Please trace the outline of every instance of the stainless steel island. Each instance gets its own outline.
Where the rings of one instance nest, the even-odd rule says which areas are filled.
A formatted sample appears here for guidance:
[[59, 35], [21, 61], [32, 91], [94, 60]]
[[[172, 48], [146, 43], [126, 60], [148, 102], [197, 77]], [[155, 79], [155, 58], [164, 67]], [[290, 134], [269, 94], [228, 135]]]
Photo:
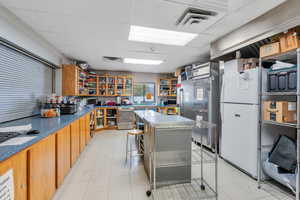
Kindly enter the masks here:
[[162, 186], [180, 183], [191, 183], [191, 152], [192, 130], [195, 121], [176, 115], [166, 115], [150, 110], [145, 110], [143, 111], [134, 111], [138, 121], [142, 121], [144, 124], [144, 163], [145, 169], [150, 181], [150, 183], [153, 187]]

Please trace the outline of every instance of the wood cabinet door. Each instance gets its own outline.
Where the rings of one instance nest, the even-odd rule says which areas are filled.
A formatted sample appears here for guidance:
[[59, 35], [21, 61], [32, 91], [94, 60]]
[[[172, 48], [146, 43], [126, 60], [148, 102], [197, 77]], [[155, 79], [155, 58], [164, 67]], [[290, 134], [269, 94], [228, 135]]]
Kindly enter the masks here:
[[56, 187], [58, 188], [62, 183], [65, 177], [68, 173], [70, 169], [71, 165], [71, 143], [70, 126], [67, 126], [57, 132], [56, 137]]
[[84, 116], [80, 118], [80, 152], [82, 152], [84, 150], [86, 142], [86, 126], [85, 122], [86, 124], [85, 116]]
[[0, 174], [1, 176], [10, 170], [12, 170], [13, 174], [14, 188], [14, 199], [19, 200], [27, 200], [27, 155], [26, 151], [23, 151], [19, 153], [0, 163]]
[[34, 145], [28, 152], [28, 163], [29, 171], [28, 175], [29, 177], [28, 181], [29, 185], [29, 200], [50, 200], [55, 192], [56, 188], [56, 175], [55, 142], [55, 135], [51, 135]]
[[79, 156], [80, 152], [80, 137], [79, 139], [80, 133], [80, 125], [79, 120], [74, 121], [76, 122], [71, 123], [71, 155], [71, 166], [73, 166]]
[[78, 90], [78, 78], [79, 80], [78, 73], [78, 67], [74, 65], [63, 65], [62, 72], [62, 92], [63, 96], [74, 96], [79, 95]]
[[86, 130], [86, 144], [91, 140], [90, 129], [90, 114], [88, 114], [85, 116], [86, 120], [86, 124], [85, 122], [86, 127], [85, 132]]

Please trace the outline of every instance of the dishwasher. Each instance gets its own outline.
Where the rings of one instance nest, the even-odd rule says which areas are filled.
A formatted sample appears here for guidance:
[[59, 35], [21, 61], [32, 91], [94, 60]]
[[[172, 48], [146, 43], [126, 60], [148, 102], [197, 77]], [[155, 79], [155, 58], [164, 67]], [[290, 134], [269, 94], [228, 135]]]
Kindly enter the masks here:
[[134, 113], [134, 107], [119, 107], [118, 110], [117, 121], [118, 129], [121, 130], [126, 130], [133, 129], [134, 127], [135, 116]]

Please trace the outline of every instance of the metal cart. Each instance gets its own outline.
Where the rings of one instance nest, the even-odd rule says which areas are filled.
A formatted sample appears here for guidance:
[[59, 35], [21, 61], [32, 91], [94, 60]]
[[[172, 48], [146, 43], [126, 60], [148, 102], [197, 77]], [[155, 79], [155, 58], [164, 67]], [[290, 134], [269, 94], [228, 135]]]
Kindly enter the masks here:
[[[192, 163], [192, 167], [199, 166], [201, 171], [200, 177], [191, 177], [190, 182], [176, 183], [169, 182], [162, 185], [157, 185], [156, 178], [156, 170], [160, 167], [165, 167], [161, 164], [160, 157], [161, 152], [150, 152], [150, 156], [149, 165], [150, 172], [149, 176], [150, 182], [150, 190], [146, 191], [147, 196], [151, 196], [155, 200], [178, 200], [213, 199], [218, 199], [218, 157], [216, 149], [214, 149], [214, 153], [207, 151], [202, 144], [204, 135], [197, 135], [197, 137], [193, 138], [193, 142], [194, 146], [192, 150], [191, 160], [184, 160], [180, 159], [180, 152], [172, 152], [178, 154], [178, 162], [171, 164], [174, 166], [184, 166], [188, 165], [188, 162]], [[209, 182], [205, 180], [204, 175], [204, 165], [208, 163], [209, 164], [214, 164], [214, 172], [215, 174], [213, 187]], [[217, 139], [217, 127], [215, 124], [204, 121], [196, 121], [195, 125], [200, 129], [211, 129], [214, 136], [215, 140]], [[200, 143], [200, 147], [194, 143], [195, 142]], [[167, 166], [170, 167], [170, 162]]]

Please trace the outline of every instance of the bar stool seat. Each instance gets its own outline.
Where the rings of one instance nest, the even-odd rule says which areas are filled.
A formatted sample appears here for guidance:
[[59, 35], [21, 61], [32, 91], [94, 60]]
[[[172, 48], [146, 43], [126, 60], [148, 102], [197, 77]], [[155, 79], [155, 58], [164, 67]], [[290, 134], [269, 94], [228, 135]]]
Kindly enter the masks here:
[[[130, 168], [132, 167], [132, 163], [133, 151], [132, 146], [133, 148], [133, 144], [132, 140], [130, 140], [129, 136], [134, 136], [136, 137], [144, 134], [145, 133], [141, 130], [137, 129], [132, 129], [134, 130], [130, 130], [127, 132], [126, 143], [126, 157], [125, 164], [127, 164], [128, 153], [130, 153]], [[140, 149], [140, 143], [138, 143], [138, 147], [137, 154], [133, 156], [141, 156], [144, 154], [139, 153]], [[130, 141], [130, 149], [128, 152], [129, 139]]]
[[135, 129], [128, 131], [129, 136], [130, 135], [135, 135], [133, 136], [138, 135], [142, 135], [143, 133], [143, 131], [138, 129]]

